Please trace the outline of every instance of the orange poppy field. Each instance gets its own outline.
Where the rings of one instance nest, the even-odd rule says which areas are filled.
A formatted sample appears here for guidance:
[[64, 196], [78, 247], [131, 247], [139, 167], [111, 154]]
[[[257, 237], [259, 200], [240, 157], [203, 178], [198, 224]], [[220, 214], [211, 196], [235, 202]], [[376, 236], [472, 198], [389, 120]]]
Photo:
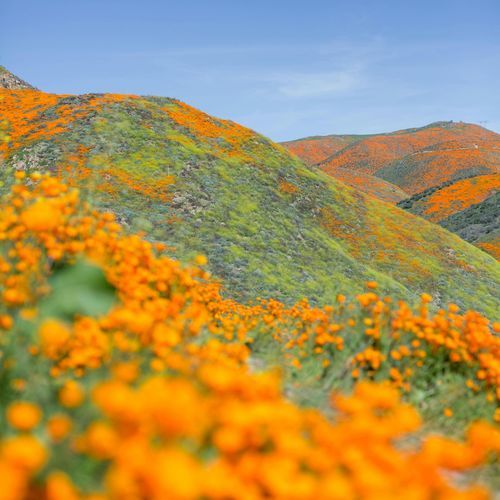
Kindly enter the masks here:
[[[10, 194], [4, 198], [0, 226], [2, 286], [0, 323], [2, 345], [0, 474], [1, 498], [91, 499], [186, 498], [488, 498], [487, 485], [495, 475], [495, 456], [500, 450], [499, 420], [500, 338], [492, 333], [500, 328], [481, 314], [450, 304], [444, 309], [432, 308], [433, 297], [423, 293], [417, 306], [379, 295], [376, 281], [367, 282], [365, 292], [352, 296], [339, 295], [333, 304], [319, 308], [303, 300], [291, 308], [271, 298], [246, 305], [224, 297], [220, 286], [205, 269], [206, 257], [199, 255], [186, 267], [164, 254], [164, 246], [124, 232], [111, 213], [99, 212], [80, 199], [78, 190], [47, 174], [18, 172]], [[331, 386], [314, 408], [303, 398]]]

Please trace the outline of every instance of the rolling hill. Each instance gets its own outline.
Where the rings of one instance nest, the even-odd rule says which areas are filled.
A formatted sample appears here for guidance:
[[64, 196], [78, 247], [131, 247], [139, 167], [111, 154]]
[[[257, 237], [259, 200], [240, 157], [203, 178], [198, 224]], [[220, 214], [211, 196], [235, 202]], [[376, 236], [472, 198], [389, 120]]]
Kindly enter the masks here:
[[495, 174], [491, 175], [478, 175], [444, 183], [440, 185], [426, 190], [398, 203], [400, 207], [437, 223], [491, 254], [496, 258], [500, 259], [500, 175]]
[[[391, 203], [397, 203], [400, 207], [440, 224], [495, 256], [499, 255], [500, 251], [497, 247], [498, 221], [494, 215], [482, 229], [481, 222], [475, 222], [480, 213], [483, 220], [486, 210], [479, 205], [498, 190], [500, 167], [500, 135], [473, 124], [446, 122], [437, 122], [421, 128], [404, 130], [390, 133], [364, 136], [330, 136], [301, 139], [283, 144], [308, 163], [313, 158], [316, 165], [330, 175], [366, 193]], [[337, 137], [357, 137], [350, 143], [340, 148]], [[333, 153], [328, 156], [328, 146]], [[469, 210], [472, 204], [478, 206]]]
[[[309, 164], [315, 164], [335, 178], [338, 169], [348, 169], [358, 173], [372, 175], [394, 184], [411, 195], [447, 181], [471, 175], [498, 172], [500, 168], [500, 135], [477, 125], [458, 122], [436, 122], [424, 127], [409, 129], [388, 133], [360, 136], [330, 136], [300, 139], [282, 144]], [[342, 138], [350, 138], [349, 143]]]
[[383, 201], [391, 203], [397, 203], [409, 197], [408, 194], [397, 186], [376, 176], [346, 168], [339, 167], [334, 169], [329, 175], [360, 191], [375, 197]]
[[392, 162], [387, 166], [377, 171], [377, 176], [400, 187], [410, 194], [415, 194], [448, 181], [452, 181], [466, 177], [485, 174], [500, 174], [500, 135], [496, 138], [489, 140], [455, 140], [436, 144]]
[[[338, 167], [349, 168], [381, 177], [412, 193], [418, 192], [437, 183], [452, 179], [454, 175], [465, 176], [468, 169], [476, 169], [474, 173], [480, 171], [484, 173], [498, 169], [498, 160], [500, 153], [500, 139], [498, 134], [473, 124], [446, 122], [437, 122], [421, 128], [404, 130], [386, 134], [372, 135], [354, 143], [320, 162], [320, 166], [326, 173]], [[441, 174], [447, 177], [437, 180], [432, 177], [428, 180], [420, 177], [427, 177], [427, 173], [433, 173], [451, 160], [455, 160], [453, 166]], [[464, 159], [472, 157], [470, 162], [465, 168], [461, 167]], [[438, 154], [444, 154], [442, 163], [435, 159]], [[423, 162], [422, 175], [416, 168]], [[402, 174], [408, 173], [408, 178]], [[411, 179], [417, 183], [412, 184]]]
[[315, 165], [351, 144], [356, 142], [366, 137], [365, 135], [331, 135], [327, 136], [322, 136], [310, 137], [281, 143], [285, 147], [304, 161], [307, 165]]
[[[310, 137], [293, 141], [283, 142], [282, 145], [305, 162], [307, 165], [314, 166], [320, 163], [327, 158], [349, 146], [369, 136], [367, 135], [330, 135], [324, 136]], [[396, 203], [407, 197], [409, 195], [395, 185], [366, 173], [346, 168], [339, 167], [329, 172], [331, 176], [361, 191], [389, 202]]]
[[313, 168], [307, 166], [281, 146], [258, 134], [233, 122], [217, 119], [175, 99], [112, 94], [56, 95], [26, 89], [0, 91], [1, 152], [3, 156], [1, 174], [5, 189], [12, 184], [12, 171], [51, 171], [80, 189], [89, 202], [98, 207], [114, 212], [121, 223], [135, 231], [142, 231], [149, 239], [165, 243], [177, 258], [188, 259], [201, 252], [208, 255], [210, 271], [223, 281], [229, 294], [248, 300], [257, 296], [272, 296], [290, 303], [305, 296], [317, 303], [331, 302], [338, 293], [361, 291], [366, 280], [378, 281], [381, 292], [411, 299], [423, 291], [434, 294], [439, 304], [452, 300], [461, 305], [496, 314], [500, 272], [498, 263], [488, 255], [435, 225], [398, 208], [357, 191]]

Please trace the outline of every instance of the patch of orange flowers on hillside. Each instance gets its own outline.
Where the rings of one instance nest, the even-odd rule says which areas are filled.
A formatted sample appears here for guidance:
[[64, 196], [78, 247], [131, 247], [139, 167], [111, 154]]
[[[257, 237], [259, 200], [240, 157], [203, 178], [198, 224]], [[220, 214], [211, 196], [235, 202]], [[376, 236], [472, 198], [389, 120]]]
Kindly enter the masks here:
[[165, 107], [165, 110], [169, 116], [176, 124], [185, 128], [198, 140], [210, 141], [213, 148], [222, 155], [231, 157], [233, 156], [245, 160], [251, 160], [251, 157], [244, 153], [244, 144], [256, 139], [256, 134], [249, 129], [229, 120], [224, 120], [216, 119], [178, 100], [174, 106]]
[[[74, 123], [78, 123], [97, 115], [102, 107], [137, 98], [131, 95], [103, 94], [91, 94], [82, 96], [56, 95], [33, 90], [0, 90], [0, 114], [2, 118], [0, 125], [0, 152], [7, 157], [15, 154], [22, 148], [43, 140], [64, 141], [64, 133], [69, 131]], [[56, 166], [54, 174], [74, 186], [80, 185], [81, 181], [86, 180], [93, 176], [99, 177], [100, 182], [94, 182], [92, 187], [101, 192], [112, 196], [125, 188], [157, 201], [168, 202], [172, 198], [168, 188], [176, 181], [173, 175], [164, 175], [153, 183], [139, 174], [118, 169], [99, 169], [88, 164], [92, 152], [90, 147], [80, 144], [73, 150], [68, 151], [63, 147], [63, 157]]]
[[[334, 365], [336, 357], [357, 334], [346, 298], [340, 295], [335, 306], [314, 309], [305, 300], [290, 309], [273, 299], [249, 307], [221, 297], [219, 287], [201, 267], [184, 267], [162, 253], [162, 246], [124, 233], [111, 214], [97, 213], [80, 201], [78, 192], [52, 177], [33, 174], [27, 179], [22, 172], [1, 209], [0, 309], [2, 381], [0, 435], [0, 482], [4, 499], [43, 498], [49, 500], [123, 498], [187, 499], [332, 498], [488, 498], [488, 494], [481, 486], [455, 486], [444, 470], [461, 472], [479, 466], [500, 450], [500, 431], [483, 421], [472, 424], [463, 443], [437, 435], [425, 437], [418, 445], [399, 447], [400, 440], [421, 427], [418, 411], [401, 401], [398, 380], [377, 383], [367, 380], [357, 382], [351, 394], [332, 394], [333, 418], [298, 406], [284, 398], [279, 375], [275, 371], [259, 372], [250, 369], [253, 345], [263, 335], [294, 355], [309, 346]], [[427, 306], [432, 297], [425, 295], [417, 313], [403, 303], [394, 308], [376, 294], [377, 284], [369, 281], [367, 292], [357, 297], [363, 328], [359, 338], [368, 342], [347, 367], [369, 372], [387, 366], [382, 349], [384, 328], [389, 328], [390, 357], [396, 364], [400, 357], [415, 359], [415, 351], [445, 351], [452, 361], [477, 371], [477, 387], [497, 387], [499, 346], [487, 320], [475, 313], [460, 314], [456, 307], [431, 315]], [[116, 301], [109, 311], [99, 316], [43, 317], [44, 300], [51, 296], [49, 278], [56, 263], [74, 262], [84, 257], [104, 270], [107, 280], [116, 290]], [[196, 261], [202, 267], [207, 261], [201, 256]], [[427, 358], [419, 354], [416, 363]]]
[[475, 242], [474, 244], [493, 256], [500, 261], [500, 237], [496, 236], [486, 241]]
[[415, 194], [429, 188], [457, 178], [480, 174], [500, 174], [500, 140], [477, 140], [473, 142], [464, 140], [457, 140], [440, 144], [428, 151], [420, 151], [401, 160], [405, 163], [405, 169], [397, 183], [406, 191], [411, 194]]
[[287, 181], [283, 180], [279, 182], [279, 186], [278, 187], [280, 192], [288, 194], [294, 194], [298, 191], [298, 187], [295, 185]]
[[325, 160], [330, 156], [349, 145], [349, 139], [337, 136], [328, 136], [316, 138], [304, 139], [282, 143], [286, 148], [304, 161], [309, 165], [315, 165]]
[[500, 191], [500, 175], [483, 175], [465, 179], [459, 180], [450, 185], [438, 190], [423, 200], [425, 207], [424, 213], [427, 218], [434, 222], [438, 222], [452, 215], [484, 200], [496, 192]]
[[470, 147], [467, 151], [477, 150], [472, 143], [479, 141], [493, 141], [498, 145], [498, 139], [494, 139], [494, 133], [475, 125], [466, 124], [460, 125], [456, 124], [453, 128], [448, 128], [437, 125], [433, 127], [427, 127], [413, 131], [404, 131], [370, 136], [341, 151], [323, 163], [322, 168], [327, 172], [335, 167], [350, 168], [374, 175], [380, 170], [399, 158], [404, 157], [435, 146], [440, 145], [437, 151], [441, 149], [457, 149], [457, 146], [440, 147], [447, 142], [457, 140], [468, 143]]
[[336, 168], [329, 171], [329, 175], [343, 182], [352, 187], [386, 202], [392, 203], [396, 203], [404, 199], [409, 196], [404, 191], [397, 186], [374, 176], [365, 173], [350, 169], [342, 168]]
[[10, 90], [0, 89], [0, 113], [3, 121], [0, 129], [7, 139], [0, 142], [0, 153], [8, 154], [20, 147], [35, 141], [49, 139], [67, 130], [74, 121], [83, 118], [107, 103], [120, 101], [131, 96], [109, 94], [81, 96], [81, 102], [71, 99], [72, 96], [51, 94], [38, 91], [25, 89], [21, 90]]

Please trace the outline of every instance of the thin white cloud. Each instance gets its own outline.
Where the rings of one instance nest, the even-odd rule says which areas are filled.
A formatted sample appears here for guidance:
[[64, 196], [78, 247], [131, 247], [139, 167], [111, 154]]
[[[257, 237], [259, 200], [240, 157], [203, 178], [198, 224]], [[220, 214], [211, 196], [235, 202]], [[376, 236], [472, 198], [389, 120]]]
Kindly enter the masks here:
[[356, 42], [341, 40], [337, 40], [326, 43], [305, 43], [295, 44], [291, 43], [281, 44], [277, 43], [269, 44], [261, 44], [257, 43], [250, 45], [235, 44], [231, 46], [225, 45], [182, 46], [165, 49], [142, 51], [133, 50], [108, 52], [109, 56], [115, 58], [119, 57], [126, 58], [152, 58], [156, 60], [163, 58], [190, 57], [221, 57], [230, 55], [243, 56], [249, 55], [274, 56], [295, 56], [299, 55], [318, 56], [324, 56], [333, 55], [337, 57], [351, 57], [355, 55], [371, 55], [383, 47], [382, 38], [378, 37]]
[[334, 71], [319, 73], [313, 73], [291, 74], [287, 76], [278, 77], [283, 81], [277, 87], [278, 92], [287, 97], [292, 98], [306, 98], [337, 95], [355, 89], [361, 82], [359, 71], [347, 70]]
[[[278, 140], [316, 134], [377, 132], [400, 129], [413, 125], [451, 118], [475, 121], [490, 119], [489, 128], [498, 130], [493, 83], [498, 70], [493, 63], [498, 52], [498, 44], [489, 44], [480, 51], [463, 41], [424, 39], [394, 44], [380, 37], [361, 40], [334, 40], [329, 43], [230, 45], [206, 45], [112, 54], [112, 61], [126, 59], [125, 69], [142, 67], [150, 80], [150, 93], [176, 96], [213, 114], [233, 119]], [[485, 106], [470, 89], [480, 89], [490, 99]], [[460, 108], [466, 102], [471, 110]]]

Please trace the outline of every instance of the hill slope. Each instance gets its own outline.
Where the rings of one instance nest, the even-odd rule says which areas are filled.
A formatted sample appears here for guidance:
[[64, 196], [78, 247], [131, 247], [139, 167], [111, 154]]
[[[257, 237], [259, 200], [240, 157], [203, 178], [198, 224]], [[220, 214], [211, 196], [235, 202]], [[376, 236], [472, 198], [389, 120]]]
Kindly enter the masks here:
[[[310, 152], [315, 144], [323, 144], [323, 149], [317, 147], [314, 151], [317, 165], [330, 175], [362, 191], [385, 201], [394, 203], [434, 222], [439, 222], [467, 208], [473, 204], [479, 204], [498, 189], [500, 166], [500, 135], [473, 124], [446, 122], [437, 122], [421, 128], [404, 130], [390, 133], [356, 137], [349, 145], [335, 150], [330, 156], [326, 157], [327, 150], [324, 144], [337, 145], [339, 136], [326, 136], [322, 138], [307, 138], [283, 144], [307, 162], [310, 158]], [[500, 253], [492, 236], [491, 220], [488, 224], [488, 244], [483, 246], [481, 237], [477, 239], [478, 227], [471, 231], [467, 228], [475, 218], [470, 216], [453, 217], [453, 222], [444, 226], [462, 235], [470, 235], [465, 238], [496, 256]], [[484, 215], [484, 210], [476, 207], [473, 213]], [[495, 234], [500, 230], [497, 224], [494, 228]], [[336, 148], [330, 145], [332, 151]]]
[[437, 223], [491, 254], [496, 258], [500, 259], [500, 174], [480, 175], [447, 182], [440, 185], [426, 190], [398, 203], [400, 207]]
[[499, 259], [500, 259], [500, 193], [496, 192], [485, 200], [453, 214], [439, 222], [442, 226], [458, 234], [464, 239], [473, 243]]
[[[421, 128], [404, 130], [386, 134], [372, 135], [349, 146], [320, 162], [321, 168], [327, 172], [338, 167], [347, 168], [381, 177], [412, 193], [418, 192], [431, 186], [452, 179], [454, 175], [464, 176], [466, 173], [460, 165], [466, 160], [471, 159], [465, 169], [481, 169], [485, 173], [499, 168], [500, 138], [498, 134], [473, 124], [446, 122], [438, 122]], [[431, 178], [422, 180], [418, 170], [422, 162], [424, 174], [435, 174], [437, 170], [441, 171], [442, 177], [438, 179]], [[449, 165], [452, 160], [454, 165], [443, 170], [443, 165]], [[439, 163], [439, 155], [443, 155], [443, 161]], [[412, 185], [412, 180], [421, 184]], [[403, 176], [406, 172], [408, 177]]]
[[13, 90], [18, 89], [35, 89], [31, 85], [10, 72], [4, 67], [0, 65], [0, 88]]
[[410, 194], [415, 194], [448, 181], [453, 181], [459, 179], [476, 175], [500, 173], [500, 135], [496, 138], [487, 140], [479, 140], [461, 139], [439, 143], [396, 160], [385, 167], [377, 171], [376, 175], [384, 180], [396, 184]]
[[360, 140], [368, 136], [362, 135], [331, 135], [327, 136], [321, 136], [311, 137], [284, 142], [281, 144], [304, 161], [307, 165], [314, 165], [322, 161], [351, 144]]
[[485, 173], [500, 172], [500, 135], [474, 124], [447, 122], [437, 122], [424, 127], [404, 130], [388, 133], [360, 136], [328, 136], [300, 139], [282, 144], [309, 164], [318, 164], [321, 169], [334, 177], [344, 169], [360, 174], [375, 176], [395, 185], [411, 195], [450, 180]]
[[[317, 165], [351, 145], [364, 139], [370, 137], [370, 135], [329, 135], [327, 136], [321, 136], [309, 137], [281, 143], [286, 148], [301, 159], [307, 164], [311, 166]], [[389, 182], [366, 173], [348, 168], [336, 167], [328, 171], [329, 175], [345, 183], [354, 188], [388, 202], [396, 203], [408, 197], [408, 194], [395, 185]]]
[[430, 188], [407, 199], [398, 204], [399, 206], [416, 214], [424, 217], [433, 222], [440, 222], [452, 215], [467, 209], [473, 205], [476, 205], [488, 199], [500, 190], [500, 175], [491, 174], [489, 175], [481, 175], [464, 178], [454, 181], [449, 181], [443, 184]]
[[11, 170], [49, 170], [82, 187], [91, 202], [116, 213], [119, 220], [135, 230], [143, 229], [149, 237], [175, 248], [174, 255], [187, 259], [200, 252], [208, 254], [210, 268], [233, 295], [247, 298], [259, 295], [274, 296], [289, 302], [305, 296], [317, 302], [331, 301], [339, 293], [362, 291], [365, 280], [378, 280], [382, 291], [409, 298], [422, 291], [433, 293], [439, 301], [453, 300], [466, 307], [473, 307], [495, 314], [498, 304], [495, 295], [499, 285], [499, 268], [494, 259], [455, 236], [418, 217], [358, 192], [306, 166], [280, 146], [248, 129], [231, 122], [216, 119], [174, 99], [117, 95], [58, 96], [29, 90], [12, 91], [0, 91], [0, 116], [4, 135], [2, 175], [5, 185], [11, 183]]
[[331, 171], [329, 175], [364, 193], [368, 194], [386, 202], [392, 203], [396, 203], [408, 198], [408, 194], [396, 185], [370, 174], [360, 172], [347, 168], [338, 167]]

